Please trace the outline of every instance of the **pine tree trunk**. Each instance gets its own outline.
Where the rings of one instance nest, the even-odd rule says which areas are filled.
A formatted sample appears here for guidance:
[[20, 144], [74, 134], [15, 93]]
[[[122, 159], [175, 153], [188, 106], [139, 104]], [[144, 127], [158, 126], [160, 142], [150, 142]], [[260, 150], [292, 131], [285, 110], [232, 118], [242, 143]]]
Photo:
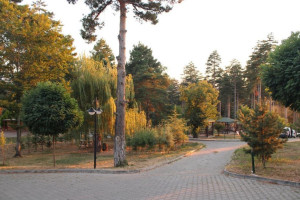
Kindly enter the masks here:
[[21, 152], [21, 129], [20, 124], [21, 126], [20, 113], [17, 118], [17, 137], [16, 146], [15, 148], [16, 152], [14, 156], [15, 157], [22, 157]]
[[120, 29], [118, 38], [119, 40], [119, 55], [117, 59], [118, 60], [117, 75], [117, 90], [116, 119], [114, 145], [114, 165], [115, 167], [127, 165], [126, 157], [125, 152], [126, 148], [125, 139], [125, 103], [126, 105], [125, 96], [125, 82], [126, 74], [125, 70], [126, 56], [126, 41], [125, 43], [126, 35], [126, 4], [124, 0], [120, 1]]
[[228, 94], [227, 101], [227, 117], [230, 118], [230, 97]]
[[236, 119], [237, 109], [237, 96], [236, 85], [236, 81], [234, 84], [234, 119]]

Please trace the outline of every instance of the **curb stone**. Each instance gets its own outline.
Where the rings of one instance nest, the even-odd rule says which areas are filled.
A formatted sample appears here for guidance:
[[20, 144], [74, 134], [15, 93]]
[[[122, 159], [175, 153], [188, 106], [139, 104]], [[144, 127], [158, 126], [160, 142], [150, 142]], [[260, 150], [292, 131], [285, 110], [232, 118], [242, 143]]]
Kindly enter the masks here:
[[189, 138], [190, 141], [206, 141], [211, 142], [209, 141], [218, 142], [241, 142], [241, 140], [239, 139], [224, 139], [226, 140], [222, 139], [207, 139], [193, 138]]
[[290, 181], [282, 180], [267, 178], [255, 175], [248, 175], [238, 174], [233, 172], [227, 171], [225, 168], [224, 171], [224, 175], [225, 175], [237, 178], [250, 179], [259, 181], [268, 182], [270, 183], [284, 185], [288, 186], [299, 187], [300, 189], [300, 182], [296, 182]]
[[170, 164], [188, 156], [190, 154], [201, 149], [202, 147], [188, 152], [183, 155], [182, 155], [171, 160], [169, 160], [153, 166], [134, 170], [119, 170], [99, 169], [45, 169], [19, 170], [0, 170], [0, 174], [12, 174], [31, 173], [89, 173], [108, 174], [134, 174], [149, 171], [165, 165]]

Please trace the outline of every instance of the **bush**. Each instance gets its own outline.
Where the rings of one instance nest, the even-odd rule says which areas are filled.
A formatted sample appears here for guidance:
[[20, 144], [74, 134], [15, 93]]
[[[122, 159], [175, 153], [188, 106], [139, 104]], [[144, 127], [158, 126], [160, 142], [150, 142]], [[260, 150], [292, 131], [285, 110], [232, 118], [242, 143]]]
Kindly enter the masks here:
[[216, 123], [215, 122], [214, 127], [217, 131], [219, 137], [220, 132], [223, 130], [224, 130], [225, 126], [221, 123]]
[[167, 146], [168, 148], [169, 149], [173, 147], [174, 145], [174, 138], [170, 130], [170, 127], [168, 126], [160, 126], [156, 128], [156, 133], [157, 131], [156, 138], [156, 142], [159, 146], [159, 149], [162, 149], [163, 146]]
[[156, 143], [156, 133], [154, 129], [146, 129], [138, 131], [133, 135], [134, 136], [128, 138], [127, 144], [128, 146], [132, 146], [134, 150], [137, 150], [137, 147], [144, 147], [148, 146], [149, 148], [153, 148], [153, 147]]
[[174, 143], [177, 144], [182, 144], [188, 141], [188, 137], [185, 133], [187, 130], [188, 129], [186, 125], [186, 121], [184, 119], [178, 118], [178, 116], [176, 112], [166, 121], [165, 126], [168, 127], [169, 127], [171, 134], [172, 132]]

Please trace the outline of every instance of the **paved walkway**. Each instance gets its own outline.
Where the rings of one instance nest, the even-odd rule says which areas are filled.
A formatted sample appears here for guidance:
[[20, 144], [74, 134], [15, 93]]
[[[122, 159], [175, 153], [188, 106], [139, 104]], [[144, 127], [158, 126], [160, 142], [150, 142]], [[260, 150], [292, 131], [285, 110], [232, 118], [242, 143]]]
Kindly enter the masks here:
[[95, 199], [116, 200], [155, 199], [159, 200], [176, 199], [211, 199], [209, 200], [222, 199], [239, 200], [272, 199], [281, 200], [300, 199], [300, 188], [263, 183], [253, 180], [234, 178], [223, 175], [222, 171], [227, 162], [229, 161], [234, 149], [243, 144], [240, 142], [215, 142], [204, 142], [208, 147], [190, 156], [168, 165], [150, 171], [137, 174], [80, 174], [76, 173], [56, 174], [0, 174], [0, 200], [22, 199], [23, 200], [41, 200], [45, 199], [66, 200], [91, 200]]

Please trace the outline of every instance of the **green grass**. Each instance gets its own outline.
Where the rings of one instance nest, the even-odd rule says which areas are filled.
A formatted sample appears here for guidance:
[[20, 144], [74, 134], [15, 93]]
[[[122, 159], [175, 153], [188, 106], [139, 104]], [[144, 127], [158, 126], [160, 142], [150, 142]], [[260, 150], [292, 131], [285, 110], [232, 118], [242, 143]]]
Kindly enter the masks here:
[[[256, 174], [261, 176], [278, 179], [300, 182], [300, 142], [288, 142], [290, 143], [285, 143], [283, 148], [278, 150], [266, 164], [265, 170], [262, 165], [261, 161], [255, 158], [255, 166]], [[251, 164], [251, 155], [246, 153], [242, 148], [235, 151], [231, 161], [226, 169], [233, 172], [244, 174], [251, 174], [252, 165]]]
[[57, 158], [59, 159], [56, 159], [56, 164], [59, 165], [75, 165], [79, 164], [83, 162], [90, 161], [91, 159], [91, 155], [88, 153], [81, 154], [77, 153], [70, 153], [72, 154], [64, 155]]

